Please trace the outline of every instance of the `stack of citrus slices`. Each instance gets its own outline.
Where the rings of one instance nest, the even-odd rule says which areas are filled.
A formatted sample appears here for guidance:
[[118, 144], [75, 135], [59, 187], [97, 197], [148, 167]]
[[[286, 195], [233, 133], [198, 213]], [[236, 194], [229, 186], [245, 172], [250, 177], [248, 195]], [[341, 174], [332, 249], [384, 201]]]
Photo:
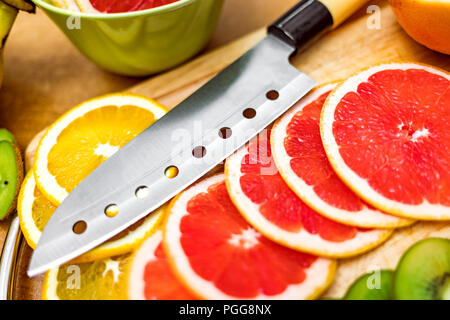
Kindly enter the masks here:
[[[360, 255], [380, 245], [398, 228], [411, 225], [418, 220], [450, 220], [450, 110], [450, 74], [432, 67], [409, 63], [374, 66], [339, 84], [330, 84], [317, 89], [299, 102], [271, 126], [226, 160], [225, 172], [205, 177], [174, 198], [164, 209], [165, 222], [156, 228], [158, 217], [144, 229], [146, 238], [131, 255], [110, 258], [112, 254], [99, 254], [100, 247], [79, 258], [81, 273], [81, 290], [91, 290], [84, 298], [112, 298], [107, 295], [100, 295], [93, 288], [104, 288], [107, 282], [117, 298], [146, 299], [310, 299], [319, 297], [332, 282], [337, 265], [336, 260]], [[89, 122], [88, 113], [78, 112], [82, 117], [64, 116], [72, 121], [53, 125], [41, 141], [37, 154], [32, 176], [27, 178], [21, 196], [22, 212], [31, 212], [37, 234], [50, 214], [41, 214], [55, 209], [51, 204], [63, 199], [79, 181], [124, 142], [151, 121], [134, 124], [133, 131], [123, 139], [102, 140], [94, 133], [73, 128]], [[67, 265], [47, 273], [43, 296], [50, 298], [81, 298], [80, 294], [67, 292]], [[104, 110], [91, 114], [113, 122], [112, 117], [103, 115], [110, 108], [117, 110], [117, 103], [107, 102]], [[68, 152], [64, 147], [78, 138], [81, 152]], [[86, 158], [94, 140], [99, 158], [91, 161]], [[87, 165], [82, 168], [72, 168], [80, 160]], [[22, 199], [26, 196], [32, 200], [31, 205]], [[60, 166], [60, 160], [73, 166]]]
[[[113, 94], [87, 101], [70, 110], [51, 125], [40, 140], [33, 157], [27, 154], [27, 158], [34, 158], [34, 162], [23, 183], [20, 191], [18, 203], [18, 214], [22, 231], [29, 246], [34, 249], [46, 224], [57, 207], [77, 184], [99, 165], [125, 144], [165, 114], [166, 109], [154, 101], [144, 97], [130, 94]], [[98, 247], [77, 258], [73, 263], [47, 273], [43, 297], [67, 299], [71, 298], [80, 299], [116, 299], [121, 297], [123, 290], [111, 290], [112, 283], [118, 286], [120, 269], [125, 262], [125, 256], [138, 246], [146, 237], [152, 233], [163, 217], [163, 209], [150, 213], [147, 217]], [[69, 270], [79, 270], [82, 290], [73, 289], [69, 286], [60, 284], [65, 281], [72, 281]]]

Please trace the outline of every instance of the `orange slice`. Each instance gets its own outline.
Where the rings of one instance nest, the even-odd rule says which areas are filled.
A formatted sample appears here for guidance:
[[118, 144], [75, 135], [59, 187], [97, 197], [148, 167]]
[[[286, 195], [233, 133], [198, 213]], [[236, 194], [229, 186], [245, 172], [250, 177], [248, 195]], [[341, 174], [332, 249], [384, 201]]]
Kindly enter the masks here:
[[288, 249], [271, 241], [252, 228], [242, 217], [229, 198], [226, 188], [223, 173], [206, 179], [192, 186], [174, 199], [168, 208], [168, 217], [166, 223], [163, 244], [172, 268], [183, 284], [198, 296], [205, 299], [307, 299], [319, 296], [330, 283], [335, 273], [336, 263], [332, 260]]
[[116, 257], [105, 259], [87, 263], [71, 263], [49, 270], [44, 277], [42, 295], [42, 300], [124, 300], [127, 298], [125, 293], [126, 283], [126, 279], [124, 271], [126, 267], [129, 255], [124, 255]]
[[349, 257], [365, 252], [379, 245], [386, 240], [392, 233], [392, 229], [363, 229], [338, 223], [320, 215], [304, 203], [288, 186], [281, 177], [271, 155], [270, 142], [270, 132], [260, 135], [227, 159], [225, 167], [227, 187], [232, 200], [240, 212], [251, 225], [270, 239], [282, 245], [298, 250], [329, 257]]
[[[46, 199], [36, 186], [33, 174], [30, 171], [23, 182], [19, 196], [18, 207], [18, 213], [21, 229], [29, 246], [34, 249], [36, 246], [44, 228], [56, 208], [51, 202]], [[164, 210], [160, 208], [149, 215], [145, 218], [114, 237], [98, 247], [76, 258], [75, 261], [82, 262], [97, 260], [113, 256], [121, 255], [129, 252], [138, 247], [145, 238], [155, 231], [162, 219]]]
[[305, 98], [300, 101], [275, 123], [271, 135], [271, 146], [275, 163], [282, 177], [292, 190], [309, 206], [322, 215], [340, 223], [367, 228], [385, 228], [400, 227], [412, 224], [415, 221], [386, 214], [367, 204], [340, 180], [330, 165], [323, 147], [320, 134], [320, 115], [323, 104], [331, 91], [335, 88], [337, 84], [330, 84], [319, 88]]
[[185, 289], [174, 275], [170, 267], [162, 247], [163, 232], [160, 229], [141, 244], [129, 261], [127, 276], [127, 291], [128, 297], [132, 300], [192, 300], [196, 298]]
[[85, 102], [72, 109], [58, 119], [47, 131], [41, 140], [37, 150], [33, 169], [38, 187], [45, 196], [55, 205], [59, 205], [65, 198], [81, 181], [110, 156], [166, 113], [166, 109], [154, 101], [145, 97], [123, 93], [99, 97]]
[[320, 125], [324, 147], [331, 165], [342, 180], [363, 199], [378, 209], [391, 214], [414, 219], [431, 220], [450, 220], [450, 126], [450, 74], [432, 67], [413, 63], [391, 63], [372, 67], [350, 78], [337, 87], [326, 100], [322, 111]]

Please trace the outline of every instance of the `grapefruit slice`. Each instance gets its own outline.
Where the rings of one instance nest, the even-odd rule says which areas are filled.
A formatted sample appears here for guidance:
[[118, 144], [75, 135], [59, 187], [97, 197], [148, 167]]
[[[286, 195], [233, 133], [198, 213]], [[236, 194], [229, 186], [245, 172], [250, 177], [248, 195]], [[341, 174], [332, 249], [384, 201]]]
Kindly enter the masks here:
[[265, 135], [261, 134], [246, 146], [240, 149], [226, 161], [225, 168], [228, 191], [233, 202], [248, 222], [255, 228], [273, 241], [293, 249], [323, 256], [343, 258], [359, 254], [378, 246], [392, 234], [392, 229], [363, 229], [338, 223], [320, 215], [304, 203], [288, 186], [281, 177], [271, 155], [270, 144], [270, 132]]
[[413, 220], [401, 218], [383, 213], [366, 204], [338, 178], [330, 165], [323, 147], [320, 135], [320, 115], [323, 104], [330, 93], [336, 86], [336, 84], [330, 84], [319, 88], [302, 100], [274, 124], [271, 136], [271, 146], [275, 163], [282, 177], [292, 190], [309, 206], [322, 215], [340, 223], [367, 228], [388, 228], [405, 226], [412, 224]]
[[146, 240], [141, 245], [130, 259], [127, 274], [127, 291], [129, 299], [134, 300], [193, 300], [196, 298], [184, 288], [171, 270], [165, 254], [162, 247], [163, 234], [162, 230], [158, 230]]
[[95, 13], [119, 13], [136, 11], [149, 9], [158, 7], [173, 3], [180, 0], [132, 0], [122, 1], [100, 0], [75, 0], [80, 8], [82, 12]]
[[408, 218], [427, 220], [450, 220], [450, 129], [450, 74], [432, 67], [413, 63], [394, 63], [374, 66], [350, 78], [339, 86], [329, 96], [322, 111], [320, 125], [323, 144], [331, 165], [343, 181], [363, 199], [384, 212]]
[[274, 243], [252, 228], [242, 217], [228, 196], [223, 173], [206, 179], [194, 185], [176, 197], [169, 205], [163, 244], [172, 268], [184, 285], [201, 298], [210, 299], [304, 299], [318, 297], [330, 283], [334, 275], [336, 267], [335, 261], [292, 250]]

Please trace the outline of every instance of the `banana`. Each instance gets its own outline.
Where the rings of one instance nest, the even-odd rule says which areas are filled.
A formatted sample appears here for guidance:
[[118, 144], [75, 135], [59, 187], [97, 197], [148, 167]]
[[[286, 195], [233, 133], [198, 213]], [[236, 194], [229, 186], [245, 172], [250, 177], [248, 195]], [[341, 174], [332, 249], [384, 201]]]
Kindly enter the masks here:
[[30, 12], [35, 12], [35, 7], [33, 3], [31, 1], [27, 0], [0, 0], [7, 4], [19, 10]]
[[19, 10], [23, 10], [29, 12], [34, 12], [35, 8], [34, 4], [33, 4], [27, 0], [0, 0], [0, 88], [3, 80], [4, 71], [3, 64], [3, 52], [6, 41]]

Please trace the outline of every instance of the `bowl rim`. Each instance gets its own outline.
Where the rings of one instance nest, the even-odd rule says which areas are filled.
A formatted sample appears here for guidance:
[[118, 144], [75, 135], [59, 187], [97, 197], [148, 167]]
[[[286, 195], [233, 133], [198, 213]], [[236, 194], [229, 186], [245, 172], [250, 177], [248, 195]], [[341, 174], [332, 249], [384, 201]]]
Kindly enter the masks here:
[[60, 8], [47, 2], [43, 0], [30, 0], [33, 2], [39, 7], [58, 14], [66, 16], [101, 19], [102, 20], [107, 20], [121, 18], [126, 18], [161, 14], [175, 10], [181, 8], [194, 2], [199, 0], [182, 0], [154, 8], [143, 10], [129, 12], [119, 13], [93, 13], [77, 12], [66, 9]]

